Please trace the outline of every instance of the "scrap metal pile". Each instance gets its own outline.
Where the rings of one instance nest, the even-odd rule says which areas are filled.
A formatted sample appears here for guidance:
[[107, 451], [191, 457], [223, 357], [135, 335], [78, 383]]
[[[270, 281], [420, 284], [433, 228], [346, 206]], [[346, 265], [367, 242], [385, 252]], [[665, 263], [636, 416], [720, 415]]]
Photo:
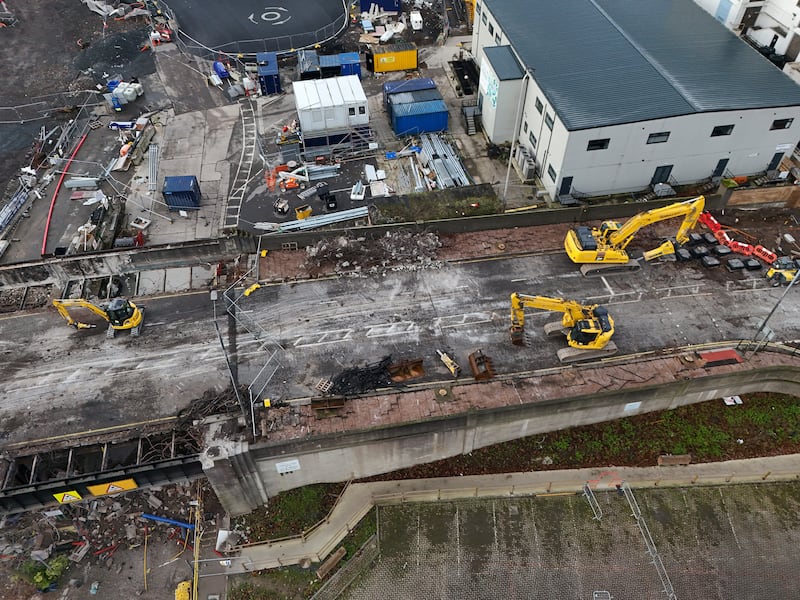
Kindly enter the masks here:
[[437, 234], [428, 232], [418, 233], [408, 231], [392, 231], [375, 240], [368, 240], [362, 236], [357, 238], [342, 236], [323, 239], [316, 244], [307, 248], [306, 269], [312, 271], [333, 265], [336, 273], [366, 273], [373, 274], [391, 270], [416, 270], [430, 268], [439, 268], [442, 264], [436, 259], [437, 251], [442, 246]]

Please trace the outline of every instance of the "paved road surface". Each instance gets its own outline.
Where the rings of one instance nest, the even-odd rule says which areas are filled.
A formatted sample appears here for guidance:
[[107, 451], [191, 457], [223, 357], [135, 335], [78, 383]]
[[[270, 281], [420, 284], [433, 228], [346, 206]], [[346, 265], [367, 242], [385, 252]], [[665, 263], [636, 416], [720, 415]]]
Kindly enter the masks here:
[[[783, 291], [767, 286], [759, 274], [734, 275], [681, 264], [647, 265], [639, 274], [614, 276], [603, 279], [583, 279], [563, 255], [557, 254], [449, 265], [441, 269], [415, 272], [401, 271], [372, 277], [331, 279], [265, 287], [238, 303], [245, 317], [259, 324], [267, 334], [258, 340], [241, 328], [236, 341], [241, 379], [246, 383], [265, 365], [265, 340], [271, 337], [286, 350], [279, 355], [281, 366], [268, 393], [285, 399], [310, 396], [319, 380], [334, 376], [344, 368], [373, 362], [388, 354], [398, 357], [424, 357], [429, 381], [450, 377], [435, 355], [435, 349], [447, 350], [466, 367], [466, 355], [479, 347], [492, 358], [499, 373], [511, 373], [557, 365], [556, 351], [565, 345], [561, 339], [545, 339], [540, 328], [559, 314], [529, 310], [527, 328], [531, 343], [525, 348], [512, 347], [508, 340], [508, 296], [515, 291], [605, 303], [618, 324], [615, 341], [623, 354], [691, 344], [751, 337]], [[206, 293], [148, 300], [144, 331], [137, 340], [120, 333], [115, 340], [106, 340], [103, 328], [80, 332], [67, 328], [53, 310], [0, 318], [0, 345], [4, 366], [0, 373], [0, 440], [5, 443], [170, 416], [208, 390], [218, 390], [228, 385], [228, 376], [213, 321], [212, 306]], [[776, 340], [800, 340], [800, 300], [791, 292], [770, 322]], [[220, 317], [219, 323], [228, 344], [227, 320]]]

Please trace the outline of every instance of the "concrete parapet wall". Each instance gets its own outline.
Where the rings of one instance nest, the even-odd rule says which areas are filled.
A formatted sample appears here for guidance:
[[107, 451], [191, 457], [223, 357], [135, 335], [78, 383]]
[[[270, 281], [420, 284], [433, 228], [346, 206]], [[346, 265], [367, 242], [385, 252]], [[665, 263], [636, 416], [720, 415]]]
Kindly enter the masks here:
[[[665, 410], [721, 397], [752, 392], [777, 392], [800, 396], [800, 366], [776, 366], [722, 373], [665, 384], [625, 388], [621, 390], [529, 403], [386, 427], [309, 437], [282, 442], [267, 442], [247, 449], [252, 456], [241, 464], [251, 465], [257, 473], [239, 473], [240, 492], [229, 488], [222, 491], [225, 508], [235, 514], [245, 513], [258, 506], [247, 502], [265, 495], [271, 496], [283, 491], [315, 483], [343, 481], [371, 476], [471, 452], [475, 449], [532, 435], [601, 422], [649, 412]], [[288, 461], [295, 461], [299, 468], [291, 472], [280, 473], [278, 467]], [[216, 464], [205, 471], [216, 489]], [[508, 384], [518, 386], [533, 385], [522, 380]], [[225, 478], [225, 486], [230, 485], [230, 480]]]
[[108, 277], [113, 275], [132, 274], [161, 269], [188, 267], [229, 260], [241, 254], [252, 253], [256, 250], [256, 241], [248, 238], [227, 238], [224, 239], [171, 246], [122, 251], [112, 251], [93, 254], [44, 259], [40, 261], [0, 266], [0, 288], [51, 286], [62, 289], [71, 281]]

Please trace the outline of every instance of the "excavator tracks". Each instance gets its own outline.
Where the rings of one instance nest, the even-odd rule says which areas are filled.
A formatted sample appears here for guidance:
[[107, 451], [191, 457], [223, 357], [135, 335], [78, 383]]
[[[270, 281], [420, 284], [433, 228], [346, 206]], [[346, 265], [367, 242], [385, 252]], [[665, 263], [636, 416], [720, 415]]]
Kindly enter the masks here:
[[558, 350], [557, 355], [561, 364], [569, 364], [609, 357], [617, 354], [618, 348], [614, 342], [609, 342], [604, 348], [595, 350], [587, 350], [570, 347]]
[[605, 275], [638, 271], [642, 267], [637, 259], [630, 259], [629, 262], [622, 264], [601, 264], [597, 263], [585, 264], [580, 267], [581, 274], [585, 277], [597, 277]]

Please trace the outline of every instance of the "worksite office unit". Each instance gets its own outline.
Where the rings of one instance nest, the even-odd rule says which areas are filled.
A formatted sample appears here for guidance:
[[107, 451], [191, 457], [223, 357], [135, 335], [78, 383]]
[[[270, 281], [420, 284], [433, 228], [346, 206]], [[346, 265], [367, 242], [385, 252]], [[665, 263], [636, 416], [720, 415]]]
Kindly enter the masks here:
[[298, 118], [304, 138], [320, 137], [348, 132], [351, 128], [369, 125], [369, 113], [367, 99], [359, 78], [355, 75], [350, 75], [325, 79], [293, 82], [295, 101]]
[[[791, 154], [800, 138], [800, 87], [689, 0], [568, 0], [558, 3], [530, 0], [523, 11], [514, 0], [483, 0], [477, 3], [472, 49], [482, 73], [479, 94], [484, 132], [493, 143], [508, 143], [515, 139], [533, 161], [542, 185], [553, 199], [573, 192], [594, 195], [642, 191], [656, 183], [693, 184], [717, 176], [758, 174], [776, 168], [784, 155]], [[703, 52], [695, 49], [698, 38], [704, 40]], [[513, 157], [519, 165], [521, 154], [518, 150]], [[520, 66], [515, 70], [511, 56]]]

